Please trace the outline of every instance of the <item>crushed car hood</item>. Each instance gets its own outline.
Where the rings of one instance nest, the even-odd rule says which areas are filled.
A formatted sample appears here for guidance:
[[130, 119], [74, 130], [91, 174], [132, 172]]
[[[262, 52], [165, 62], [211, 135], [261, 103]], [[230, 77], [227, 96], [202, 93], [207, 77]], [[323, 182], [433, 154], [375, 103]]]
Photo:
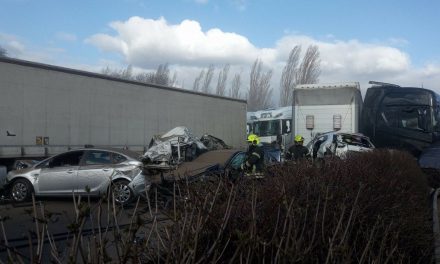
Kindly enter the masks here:
[[207, 149], [203, 143], [195, 136], [191, 132], [188, 128], [184, 127], [176, 127], [171, 130], [160, 136], [156, 136], [151, 140], [149, 149], [145, 153], [143, 157], [147, 160], [152, 161], [156, 161], [169, 160], [172, 155], [172, 148], [180, 144], [180, 146], [185, 145], [190, 145], [195, 144], [199, 150], [203, 150]]

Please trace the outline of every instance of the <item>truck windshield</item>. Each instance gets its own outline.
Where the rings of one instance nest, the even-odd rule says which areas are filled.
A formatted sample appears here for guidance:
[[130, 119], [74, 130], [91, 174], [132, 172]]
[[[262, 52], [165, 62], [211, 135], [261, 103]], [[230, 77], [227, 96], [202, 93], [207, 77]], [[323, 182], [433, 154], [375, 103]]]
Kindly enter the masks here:
[[279, 134], [281, 134], [280, 127], [280, 120], [272, 120], [268, 121], [259, 121], [254, 123], [254, 133], [259, 136], [275, 136]]

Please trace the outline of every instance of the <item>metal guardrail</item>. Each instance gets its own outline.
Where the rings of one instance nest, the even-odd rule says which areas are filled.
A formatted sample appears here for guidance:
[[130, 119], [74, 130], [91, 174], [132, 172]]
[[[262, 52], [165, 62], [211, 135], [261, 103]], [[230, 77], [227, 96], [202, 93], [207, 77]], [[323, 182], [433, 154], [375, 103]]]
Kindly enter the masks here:
[[433, 190], [432, 205], [432, 212], [433, 224], [434, 244], [434, 263], [439, 264], [440, 264], [440, 229], [439, 216], [438, 205], [438, 201], [440, 190], [440, 188], [436, 188], [438, 189]]

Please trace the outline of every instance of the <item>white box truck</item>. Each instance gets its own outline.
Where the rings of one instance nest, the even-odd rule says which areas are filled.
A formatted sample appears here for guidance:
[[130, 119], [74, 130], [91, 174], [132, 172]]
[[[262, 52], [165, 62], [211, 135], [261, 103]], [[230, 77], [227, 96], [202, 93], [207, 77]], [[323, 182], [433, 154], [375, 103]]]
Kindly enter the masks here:
[[229, 145], [238, 148], [245, 147], [246, 132], [245, 128], [247, 103], [242, 100], [199, 93], [178, 88], [167, 87], [114, 78], [105, 75], [9, 58], [0, 58], [0, 165], [10, 165], [15, 159], [44, 157], [87, 145], [124, 148], [139, 152], [144, 152], [153, 136], [167, 131], [178, 126], [186, 126], [196, 135], [210, 134], [222, 139]]

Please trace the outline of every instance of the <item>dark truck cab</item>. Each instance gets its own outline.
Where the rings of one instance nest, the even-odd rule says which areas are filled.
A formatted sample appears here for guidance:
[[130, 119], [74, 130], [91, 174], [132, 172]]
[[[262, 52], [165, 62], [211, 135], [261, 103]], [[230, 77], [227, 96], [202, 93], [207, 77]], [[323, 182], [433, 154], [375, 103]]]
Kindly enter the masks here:
[[361, 132], [370, 138], [377, 148], [383, 147], [407, 150], [417, 158], [422, 169], [432, 169], [440, 171], [440, 96], [436, 93], [428, 89], [411, 87], [401, 87], [393, 84], [370, 82], [373, 86], [368, 89], [365, 96], [360, 123], [360, 128]]

